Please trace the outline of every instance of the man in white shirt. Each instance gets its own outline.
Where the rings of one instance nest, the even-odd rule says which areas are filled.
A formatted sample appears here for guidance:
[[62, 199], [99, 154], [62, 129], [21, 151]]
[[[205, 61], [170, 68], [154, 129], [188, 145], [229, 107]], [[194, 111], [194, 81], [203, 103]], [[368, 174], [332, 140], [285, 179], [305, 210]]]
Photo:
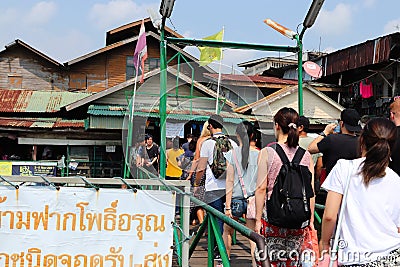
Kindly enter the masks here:
[[[220, 137], [225, 137], [224, 133], [222, 132], [223, 124], [223, 118], [219, 115], [213, 115], [208, 119], [209, 126], [208, 126], [213, 138], [211, 138], [203, 142], [200, 152], [200, 156], [198, 166], [198, 171], [196, 175], [195, 187], [199, 183], [204, 172], [206, 170], [205, 191], [205, 195], [204, 199], [210, 206], [216, 209], [222, 213], [224, 213], [225, 194], [225, 188], [226, 182], [225, 178], [216, 179], [210, 167], [213, 162], [214, 148], [216, 141], [213, 139]], [[223, 221], [218, 219], [218, 223], [222, 235], [223, 229]], [[229, 139], [230, 142], [233, 148], [238, 146], [233, 140]]]

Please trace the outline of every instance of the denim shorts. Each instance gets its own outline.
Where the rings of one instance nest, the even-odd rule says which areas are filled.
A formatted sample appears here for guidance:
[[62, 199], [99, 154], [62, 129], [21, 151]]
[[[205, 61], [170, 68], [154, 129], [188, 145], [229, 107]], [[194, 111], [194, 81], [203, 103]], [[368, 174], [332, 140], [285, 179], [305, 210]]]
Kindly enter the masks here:
[[233, 216], [237, 217], [241, 217], [247, 213], [247, 200], [245, 199], [232, 199], [231, 204], [231, 212]]

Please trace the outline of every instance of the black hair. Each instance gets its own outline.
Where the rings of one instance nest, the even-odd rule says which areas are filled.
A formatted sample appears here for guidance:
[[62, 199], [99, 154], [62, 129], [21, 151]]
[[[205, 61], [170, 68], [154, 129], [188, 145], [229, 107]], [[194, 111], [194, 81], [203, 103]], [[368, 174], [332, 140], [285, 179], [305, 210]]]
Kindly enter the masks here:
[[363, 176], [363, 181], [365, 185], [368, 185], [370, 181], [376, 178], [384, 177], [386, 168], [389, 164], [391, 152], [396, 141], [397, 135], [397, 129], [394, 123], [387, 119], [381, 118], [376, 118], [368, 121], [363, 129], [359, 140], [360, 148], [365, 151], [365, 159], [362, 165], [361, 172]]
[[173, 145], [173, 149], [179, 149], [179, 142], [180, 138], [181, 137], [177, 136], [175, 137], [174, 137], [172, 141]]
[[300, 116], [298, 120], [298, 125], [297, 125], [298, 127], [303, 126], [303, 131], [307, 133], [309, 132], [309, 130], [310, 122], [308, 118], [304, 116]]
[[195, 152], [198, 139], [197, 137], [193, 137], [191, 141], [189, 142], [188, 147], [190, 151]]
[[241, 159], [241, 164], [243, 169], [247, 169], [249, 157], [250, 145], [250, 140], [255, 141], [254, 139], [256, 135], [256, 129], [251, 122], [246, 121], [242, 121], [236, 128], [236, 133], [240, 138], [242, 143], [241, 154], [242, 158]]
[[145, 141], [146, 141], [151, 138], [152, 138], [154, 137], [150, 134], [146, 134], [145, 137]]
[[298, 146], [299, 137], [299, 133], [297, 127], [299, 116], [297, 112], [292, 108], [284, 107], [279, 110], [274, 117], [274, 122], [278, 124], [282, 130], [283, 134], [288, 134], [287, 143], [288, 146], [294, 148]]

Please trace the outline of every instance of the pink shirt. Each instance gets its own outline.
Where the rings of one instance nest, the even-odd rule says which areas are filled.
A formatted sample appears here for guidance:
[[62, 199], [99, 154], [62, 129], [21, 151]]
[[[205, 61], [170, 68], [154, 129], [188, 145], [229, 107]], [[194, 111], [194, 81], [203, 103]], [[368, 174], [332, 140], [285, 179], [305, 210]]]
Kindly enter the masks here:
[[[268, 199], [270, 198], [277, 175], [278, 175], [282, 165], [283, 165], [276, 151], [271, 147], [266, 147], [267, 151], [268, 159], [267, 166], [268, 172], [268, 176], [267, 195]], [[292, 160], [297, 150], [297, 148], [290, 148], [285, 144], [278, 144], [276, 145], [281, 145], [287, 156], [290, 161]], [[310, 166], [311, 154], [307, 151], [306, 151], [300, 163], [300, 164], [308, 167]]]

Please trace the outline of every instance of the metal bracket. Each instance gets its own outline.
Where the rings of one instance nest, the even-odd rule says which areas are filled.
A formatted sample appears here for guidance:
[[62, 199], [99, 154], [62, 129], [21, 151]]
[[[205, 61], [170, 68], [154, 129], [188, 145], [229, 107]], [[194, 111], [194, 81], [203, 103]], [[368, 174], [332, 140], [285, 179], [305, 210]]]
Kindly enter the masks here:
[[60, 187], [55, 185], [54, 183], [50, 181], [45, 177], [42, 175], [39, 176], [48, 184], [52, 186], [57, 190], [60, 190]]
[[90, 182], [84, 177], [82, 176], [77, 176], [80, 178], [84, 181], [86, 185], [88, 185], [93, 188], [96, 189], [97, 192], [99, 190], [99, 187], [96, 186]]
[[11, 182], [4, 178], [5, 177], [0, 176], [0, 180], [1, 179], [5, 182], [12, 186], [16, 189], [19, 189], [19, 185], [15, 185], [11, 183]]
[[113, 177], [114, 179], [118, 179], [125, 185], [130, 189], [133, 190], [133, 193], [137, 193], [137, 188], [134, 188], [129, 184], [121, 177]]

